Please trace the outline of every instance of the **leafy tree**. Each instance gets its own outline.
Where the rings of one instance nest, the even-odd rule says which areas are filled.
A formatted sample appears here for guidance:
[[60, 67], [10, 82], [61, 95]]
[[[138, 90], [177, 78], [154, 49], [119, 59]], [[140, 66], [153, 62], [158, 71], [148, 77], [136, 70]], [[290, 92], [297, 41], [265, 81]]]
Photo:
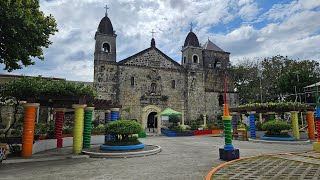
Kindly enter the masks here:
[[114, 121], [107, 124], [105, 130], [106, 133], [109, 134], [113, 135], [116, 137], [116, 141], [129, 141], [130, 135], [135, 134], [137, 134], [143, 132], [143, 128], [142, 127], [139, 123], [132, 120], [117, 120], [119, 121]]
[[34, 63], [32, 57], [42, 60], [44, 59], [43, 54], [43, 47], [47, 48], [52, 43], [48, 37], [58, 31], [56, 25], [55, 19], [51, 15], [47, 16], [39, 9], [39, 0], [1, 0], [0, 3], [0, 63], [5, 64], [4, 70], [11, 71], [16, 69], [20, 69], [24, 66], [33, 65]]
[[[246, 59], [241, 61], [236, 65], [232, 67], [232, 71], [235, 85], [240, 97], [240, 103], [243, 104], [253, 102], [261, 102], [260, 96], [262, 92], [263, 102], [271, 102], [287, 100], [288, 101], [294, 101], [296, 96], [288, 96], [294, 94], [295, 94], [295, 86], [298, 92], [303, 92], [303, 87], [318, 82], [316, 77], [320, 77], [319, 63], [317, 61], [307, 60], [294, 60], [290, 59], [286, 56], [276, 55], [278, 56], [268, 57], [261, 60], [256, 60]], [[258, 77], [258, 72], [261, 71], [261, 92], [260, 89], [260, 77]]]

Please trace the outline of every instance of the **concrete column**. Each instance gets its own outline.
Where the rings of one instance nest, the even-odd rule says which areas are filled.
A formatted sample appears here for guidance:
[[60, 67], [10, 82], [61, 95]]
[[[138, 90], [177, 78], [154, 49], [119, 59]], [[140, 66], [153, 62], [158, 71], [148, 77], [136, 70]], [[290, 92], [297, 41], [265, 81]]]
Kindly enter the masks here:
[[115, 121], [119, 119], [119, 114], [120, 108], [112, 108], [110, 109], [111, 113], [111, 121]]
[[205, 113], [203, 116], [204, 124], [205, 127], [207, 123], [206, 122], [207, 118]]
[[73, 139], [73, 153], [75, 154], [79, 154], [82, 152], [83, 142], [83, 135], [84, 117], [84, 108], [87, 106], [83, 104], [74, 104], [71, 106], [75, 109], [74, 122]]
[[317, 105], [316, 110], [316, 129], [318, 137], [316, 141], [317, 142], [313, 142], [313, 150], [317, 152], [320, 152], [320, 109]]
[[232, 119], [232, 129], [237, 129], [238, 122], [237, 115], [238, 117], [238, 113], [234, 112], [231, 113]]
[[307, 111], [307, 115], [308, 131], [308, 138], [311, 139], [315, 139], [315, 128], [314, 124], [315, 126], [314, 121], [314, 112], [312, 111]]
[[247, 112], [249, 113], [250, 125], [250, 136], [253, 140], [254, 139], [256, 138], [256, 134], [255, 119], [255, 113], [257, 112], [253, 111], [250, 111], [252, 112]]
[[291, 115], [292, 127], [294, 136], [298, 141], [300, 138], [299, 130], [298, 117], [298, 111], [291, 111]]
[[34, 129], [37, 107], [38, 109], [39, 105], [38, 103], [25, 103], [27, 104], [23, 104], [24, 110], [24, 121], [23, 125], [22, 144], [22, 151], [21, 153], [23, 158], [28, 158], [32, 156], [33, 143], [34, 139]]
[[54, 110], [56, 114], [55, 117], [55, 125], [54, 138], [57, 139], [57, 148], [62, 148], [63, 146], [63, 141], [62, 132], [64, 116], [66, 109], [64, 108], [55, 108]]
[[94, 110], [94, 107], [86, 107], [84, 113], [84, 121], [83, 144], [83, 148], [90, 148], [91, 144], [91, 137], [92, 121], [92, 114]]

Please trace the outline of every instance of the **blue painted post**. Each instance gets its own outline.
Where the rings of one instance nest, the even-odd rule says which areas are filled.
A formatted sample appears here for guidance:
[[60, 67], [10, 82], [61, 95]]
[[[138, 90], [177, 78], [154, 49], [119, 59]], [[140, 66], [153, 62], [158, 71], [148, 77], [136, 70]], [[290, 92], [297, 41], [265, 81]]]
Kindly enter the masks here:
[[256, 113], [255, 111], [251, 111], [250, 113], [249, 111], [250, 126], [250, 137], [254, 139], [256, 138], [256, 134], [255, 119], [255, 113]]
[[119, 110], [121, 109], [117, 108], [112, 108], [110, 109], [111, 111], [111, 121], [115, 121], [118, 120], [119, 116]]
[[[106, 110], [105, 115], [105, 125], [107, 125], [111, 120], [111, 111], [110, 110]], [[110, 139], [110, 135], [105, 133], [105, 142], [109, 141]]]
[[232, 112], [234, 113], [231, 113], [232, 117], [232, 129], [237, 129], [238, 121], [238, 114], [236, 112]]

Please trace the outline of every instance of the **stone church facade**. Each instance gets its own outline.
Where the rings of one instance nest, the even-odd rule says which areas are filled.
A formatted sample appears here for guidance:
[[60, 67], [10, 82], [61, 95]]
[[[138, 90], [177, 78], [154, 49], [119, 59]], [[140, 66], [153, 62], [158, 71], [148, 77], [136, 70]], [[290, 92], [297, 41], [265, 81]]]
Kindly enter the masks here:
[[[215, 118], [217, 114], [222, 112], [223, 96], [223, 82], [224, 74], [228, 74], [229, 57], [230, 53], [222, 50], [208, 39], [204, 45], [200, 46], [197, 36], [194, 32], [190, 31], [185, 40], [182, 50], [182, 57], [180, 63], [176, 62], [156, 47], [155, 39], [152, 38], [150, 47], [121, 61], [116, 61], [116, 35], [110, 20], [106, 15], [100, 22], [98, 29], [95, 35], [94, 70], [94, 86], [96, 87], [101, 99], [112, 100], [112, 104], [119, 104], [122, 106], [121, 117], [128, 119], [137, 119], [145, 128], [152, 126], [159, 129], [161, 125], [160, 121], [152, 121], [156, 124], [150, 124], [149, 120], [155, 117], [160, 117], [159, 113], [168, 107], [180, 112], [184, 112], [184, 118], [187, 124], [205, 114], [209, 120]], [[231, 79], [229, 77], [227, 85], [227, 96], [230, 107], [238, 105], [238, 96], [234, 89]]]

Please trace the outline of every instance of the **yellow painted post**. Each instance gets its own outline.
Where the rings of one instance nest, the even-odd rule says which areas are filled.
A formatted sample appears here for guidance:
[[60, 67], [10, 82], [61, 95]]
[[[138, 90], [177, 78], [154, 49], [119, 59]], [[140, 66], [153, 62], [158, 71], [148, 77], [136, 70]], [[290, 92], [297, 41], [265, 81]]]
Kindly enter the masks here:
[[83, 104], [74, 104], [71, 106], [75, 109], [74, 112], [74, 122], [73, 139], [73, 154], [79, 154], [82, 152], [83, 140], [83, 135], [84, 117], [84, 108], [87, 106]]
[[298, 141], [300, 138], [299, 130], [298, 117], [298, 111], [291, 111], [291, 115], [292, 127], [294, 136]]

